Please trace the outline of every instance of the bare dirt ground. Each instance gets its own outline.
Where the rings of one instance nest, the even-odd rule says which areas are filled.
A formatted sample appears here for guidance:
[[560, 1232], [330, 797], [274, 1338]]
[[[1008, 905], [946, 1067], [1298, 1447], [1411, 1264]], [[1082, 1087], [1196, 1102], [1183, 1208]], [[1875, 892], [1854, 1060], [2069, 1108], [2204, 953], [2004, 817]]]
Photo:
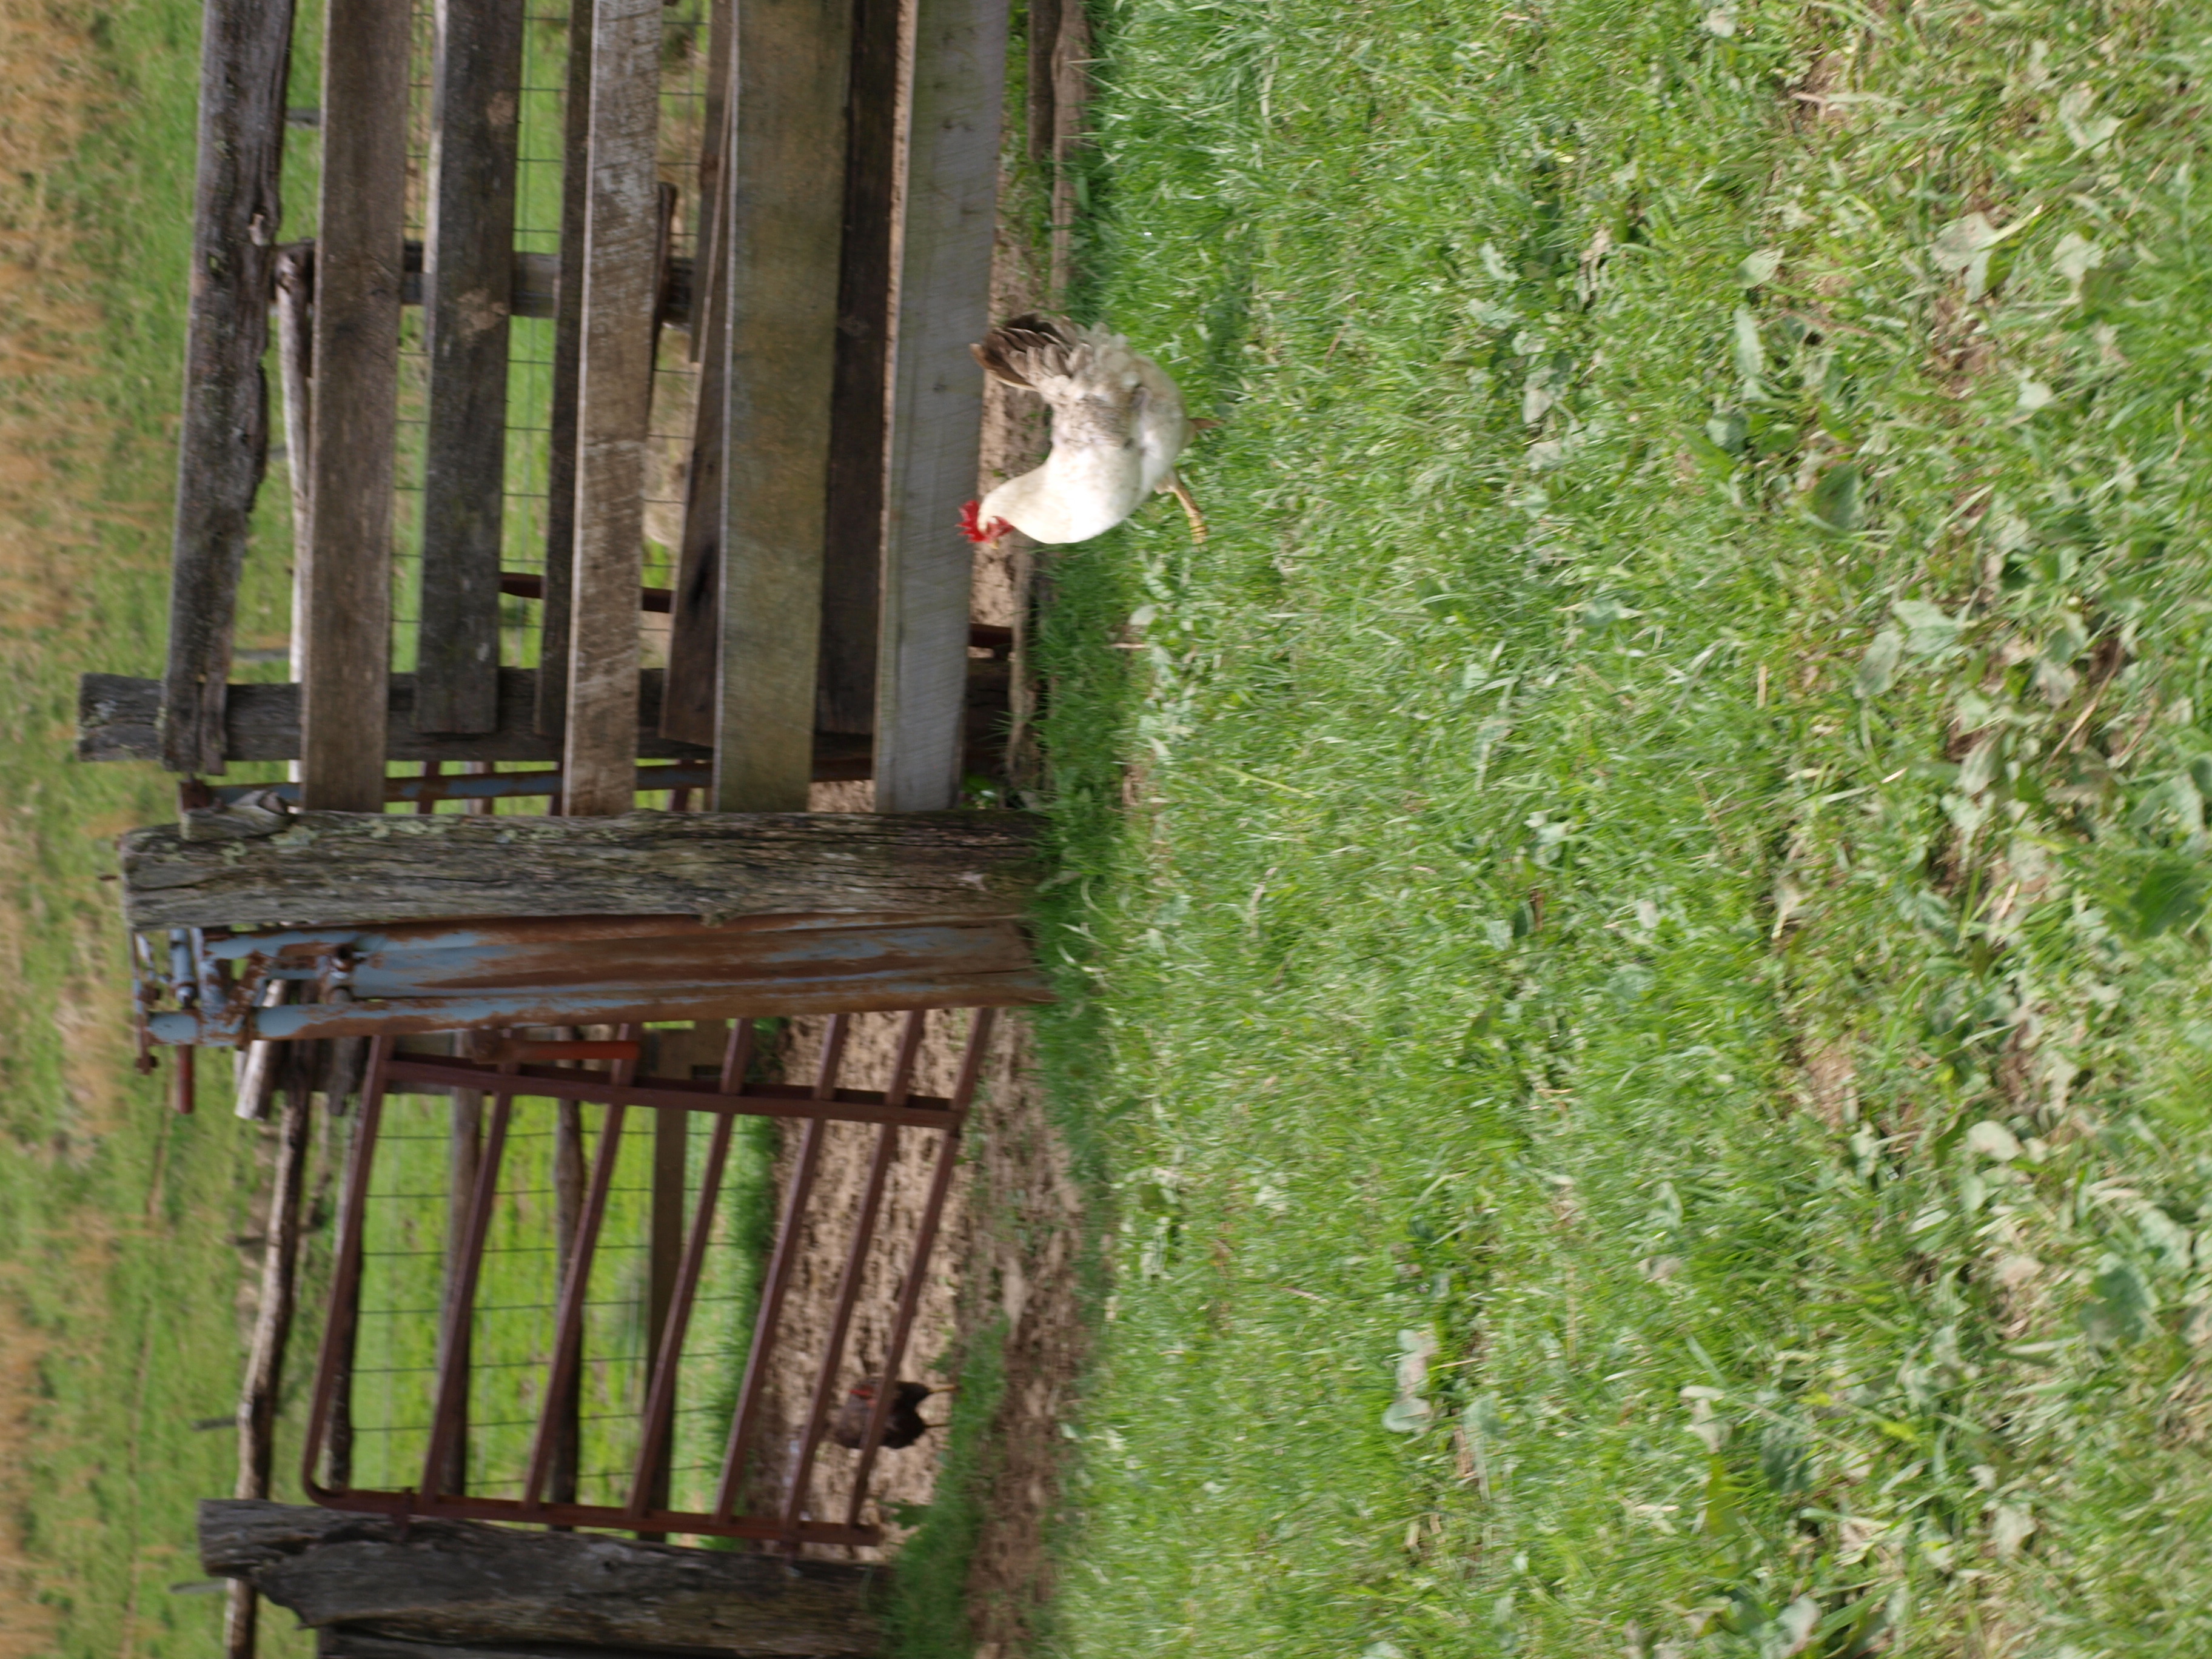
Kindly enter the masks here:
[[[970, 1120], [905, 1375], [938, 1387], [957, 1383], [961, 1357], [996, 1332], [1003, 1345], [1003, 1387], [977, 1462], [981, 1524], [967, 1585], [978, 1659], [1014, 1659], [1032, 1647], [1038, 1610], [1052, 1591], [1048, 1537], [1061, 1502], [1064, 1442], [1060, 1428], [1086, 1357], [1089, 1337], [1074, 1267], [1085, 1236], [1083, 1206], [1066, 1152], [1045, 1109], [1028, 1022], [1018, 1014], [1001, 1019]], [[838, 1266], [861, 1194], [873, 1133], [841, 1125], [827, 1144], [805, 1254], [787, 1316], [787, 1357], [769, 1381], [769, 1406], [788, 1457], [831, 1310]], [[975, 621], [1014, 629], [1017, 641], [1009, 782], [1025, 787], [1034, 773], [1026, 637], [1035, 571], [1033, 548], [1012, 536], [995, 548], [978, 548], [971, 615]], [[1036, 463], [1048, 444], [1048, 425], [1040, 400], [995, 383], [987, 389], [979, 492]], [[1065, 250], [1036, 248], [1005, 215], [994, 259], [993, 319], [1042, 307], [1064, 281]], [[930, 1502], [939, 1471], [930, 1437], [912, 1449], [883, 1455], [872, 1517], [887, 1526], [893, 1555], [902, 1536], [896, 1508]], [[872, 1259], [848, 1350], [847, 1382], [876, 1369], [902, 1262]], [[907, 1137], [889, 1184], [884, 1237], [903, 1243], [926, 1194], [935, 1146]], [[881, 1086], [896, 1042], [896, 1016], [861, 1018], [848, 1041], [847, 1080], [854, 1086]], [[918, 1090], [949, 1092], [965, 1020], [938, 1020], [925, 1047]], [[848, 1494], [854, 1455], [827, 1446], [815, 1488], [817, 1513], [835, 1513]], [[808, 1077], [822, 1039], [822, 1021], [794, 1021], [782, 1062], [787, 1079]], [[867, 784], [817, 785], [815, 810], [869, 810]], [[793, 1132], [777, 1174], [787, 1183]], [[923, 1413], [941, 1420], [947, 1407], [934, 1401]]]

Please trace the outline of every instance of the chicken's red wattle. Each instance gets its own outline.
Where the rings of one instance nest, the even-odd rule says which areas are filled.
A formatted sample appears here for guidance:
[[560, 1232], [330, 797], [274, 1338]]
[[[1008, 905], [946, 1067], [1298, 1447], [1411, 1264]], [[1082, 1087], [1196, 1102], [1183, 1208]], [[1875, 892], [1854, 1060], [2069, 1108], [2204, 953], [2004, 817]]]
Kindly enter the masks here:
[[971, 500], [962, 509], [960, 526], [963, 534], [971, 542], [978, 544], [994, 542], [1011, 532], [1014, 527], [1004, 519], [994, 519], [985, 524], [980, 518], [980, 501]]

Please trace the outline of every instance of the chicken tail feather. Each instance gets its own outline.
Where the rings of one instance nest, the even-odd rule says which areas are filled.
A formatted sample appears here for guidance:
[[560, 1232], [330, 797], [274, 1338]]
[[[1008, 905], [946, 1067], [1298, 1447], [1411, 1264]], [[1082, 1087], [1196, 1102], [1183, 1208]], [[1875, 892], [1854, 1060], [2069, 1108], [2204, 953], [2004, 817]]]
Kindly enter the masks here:
[[1083, 343], [1056, 320], [1034, 312], [1017, 317], [989, 330], [982, 342], [972, 345], [970, 350], [986, 372], [1005, 384], [1033, 390], [1037, 379], [1063, 376], [1070, 373], [1074, 354]]

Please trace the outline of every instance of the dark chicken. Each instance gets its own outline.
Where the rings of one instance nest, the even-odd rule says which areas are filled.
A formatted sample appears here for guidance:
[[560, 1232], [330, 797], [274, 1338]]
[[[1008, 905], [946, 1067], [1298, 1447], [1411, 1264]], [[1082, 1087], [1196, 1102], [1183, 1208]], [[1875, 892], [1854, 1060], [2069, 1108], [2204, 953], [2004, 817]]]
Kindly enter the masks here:
[[[903, 1449], [915, 1443], [933, 1425], [920, 1416], [919, 1405], [937, 1391], [915, 1381], [898, 1381], [895, 1393], [887, 1414], [881, 1444], [886, 1449]], [[877, 1376], [864, 1377], [851, 1389], [829, 1429], [829, 1437], [838, 1445], [856, 1449], [863, 1444], [882, 1382]]]

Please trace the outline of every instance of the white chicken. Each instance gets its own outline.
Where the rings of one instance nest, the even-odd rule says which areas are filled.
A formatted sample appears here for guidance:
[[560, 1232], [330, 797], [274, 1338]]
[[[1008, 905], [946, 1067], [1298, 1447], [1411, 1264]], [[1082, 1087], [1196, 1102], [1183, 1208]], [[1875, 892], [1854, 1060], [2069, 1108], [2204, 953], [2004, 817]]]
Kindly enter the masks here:
[[1079, 327], [1031, 313], [994, 328], [971, 351], [993, 379], [1040, 393], [1050, 408], [1052, 447], [1041, 466], [1001, 484], [963, 510], [962, 529], [972, 542], [992, 543], [1015, 529], [1040, 543], [1058, 544], [1087, 541], [1122, 522], [1154, 491], [1175, 494], [1188, 516], [1194, 541], [1205, 541], [1206, 526], [1195, 502], [1175, 468], [1192, 430], [1213, 424], [1188, 418], [1176, 382], [1152, 360], [1131, 349], [1124, 337], [1100, 329]]

